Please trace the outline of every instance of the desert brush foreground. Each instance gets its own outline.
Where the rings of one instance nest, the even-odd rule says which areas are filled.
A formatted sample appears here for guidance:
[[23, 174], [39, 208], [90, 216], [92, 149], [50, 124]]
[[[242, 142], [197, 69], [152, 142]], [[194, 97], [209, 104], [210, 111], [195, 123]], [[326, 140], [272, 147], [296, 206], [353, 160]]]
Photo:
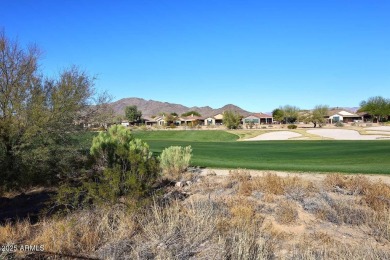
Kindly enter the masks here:
[[138, 207], [132, 207], [133, 201], [129, 198], [123, 198], [120, 203], [110, 206], [101, 206], [43, 218], [33, 225], [27, 220], [0, 225], [0, 245], [15, 244], [44, 245], [44, 252], [28, 252], [2, 253], [0, 258], [25, 258], [60, 259], [76, 257], [87, 257], [91, 259], [390, 259], [390, 186], [381, 181], [371, 179], [370, 176], [330, 174], [317, 181], [301, 176], [294, 175], [281, 177], [271, 172], [265, 172], [258, 176], [252, 176], [248, 170], [231, 170], [227, 176], [219, 176], [212, 169], [203, 174], [196, 172], [183, 174], [180, 182], [168, 184], [160, 189], [151, 200]]

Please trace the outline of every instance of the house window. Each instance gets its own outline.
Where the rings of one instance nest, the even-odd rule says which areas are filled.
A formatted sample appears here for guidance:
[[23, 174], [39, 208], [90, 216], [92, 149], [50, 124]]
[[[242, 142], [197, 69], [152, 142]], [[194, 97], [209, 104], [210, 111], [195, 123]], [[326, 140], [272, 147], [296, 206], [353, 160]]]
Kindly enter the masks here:
[[259, 119], [245, 119], [245, 123], [248, 124], [253, 123], [254, 124], [258, 124], [259, 123]]
[[340, 121], [340, 117], [339, 116], [335, 116], [334, 118], [333, 116], [333, 122], [339, 122]]

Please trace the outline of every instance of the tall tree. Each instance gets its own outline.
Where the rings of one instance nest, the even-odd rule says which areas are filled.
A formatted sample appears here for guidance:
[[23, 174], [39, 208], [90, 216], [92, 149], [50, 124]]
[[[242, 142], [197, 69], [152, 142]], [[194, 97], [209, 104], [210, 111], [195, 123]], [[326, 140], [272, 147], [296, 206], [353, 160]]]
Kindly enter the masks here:
[[295, 106], [287, 105], [283, 106], [285, 107], [280, 108], [283, 112], [286, 123], [293, 123], [297, 121], [299, 117], [299, 108]]
[[235, 111], [228, 110], [223, 112], [223, 124], [229, 129], [238, 129], [240, 125], [241, 121], [241, 115]]
[[125, 115], [126, 119], [130, 122], [138, 122], [140, 121], [142, 116], [142, 112], [138, 110], [137, 106], [133, 105], [131, 106], [127, 106], [125, 109]]
[[366, 101], [362, 101], [360, 104], [359, 112], [365, 112], [371, 115], [375, 118], [376, 118], [379, 123], [383, 118], [387, 118], [390, 114], [390, 99], [387, 99], [380, 96], [375, 96], [377, 97], [371, 97]]
[[329, 109], [330, 108], [326, 105], [317, 105], [313, 110], [309, 112], [304, 114], [303, 116], [304, 121], [308, 123], [310, 122], [314, 124], [314, 127], [315, 129], [318, 124], [320, 128], [326, 122], [326, 118], [325, 117], [327, 116]]
[[272, 113], [273, 119], [277, 121], [282, 122], [284, 119], [284, 113], [282, 109], [281, 108], [277, 108], [273, 110]]
[[69, 157], [78, 158], [77, 151], [69, 150], [72, 134], [81, 130], [75, 123], [80, 121], [83, 117], [88, 118], [87, 108], [92, 106], [94, 92], [93, 83], [94, 79], [75, 67], [63, 70], [60, 74], [58, 79], [44, 79], [38, 70], [39, 52], [37, 46], [26, 49], [19, 47], [18, 43], [7, 38], [4, 32], [0, 32], [0, 181], [0, 185], [13, 186], [19, 186], [27, 182], [30, 186], [37, 182], [51, 182], [56, 175], [65, 172], [72, 172], [73, 165], [68, 161]]

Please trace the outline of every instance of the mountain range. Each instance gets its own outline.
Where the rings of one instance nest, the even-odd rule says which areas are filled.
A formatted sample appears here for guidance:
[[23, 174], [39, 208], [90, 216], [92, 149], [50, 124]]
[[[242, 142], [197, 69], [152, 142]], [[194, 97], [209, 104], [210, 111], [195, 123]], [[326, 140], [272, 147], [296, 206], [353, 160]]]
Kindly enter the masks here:
[[208, 106], [200, 107], [195, 106], [193, 107], [189, 107], [179, 104], [177, 104], [152, 100], [147, 100], [140, 98], [133, 98], [124, 98], [117, 101], [111, 103], [111, 107], [112, 107], [116, 115], [124, 115], [125, 108], [128, 106], [133, 105], [137, 106], [138, 110], [142, 111], [142, 115], [148, 117], [157, 115], [163, 112], [168, 113], [172, 113], [174, 112], [180, 115], [189, 111], [195, 111], [199, 113], [204, 117], [213, 116], [217, 114], [222, 113], [227, 110], [236, 111], [242, 115], [246, 116], [252, 113], [232, 104], [228, 104], [220, 108], [215, 109]]
[[[213, 116], [217, 114], [222, 113], [227, 110], [237, 111], [239, 113], [244, 116], [247, 116], [252, 113], [241, 108], [233, 104], [228, 104], [220, 108], [215, 109], [208, 106], [200, 107], [196, 106], [192, 107], [189, 107], [179, 104], [164, 102], [152, 100], [147, 100], [140, 98], [133, 97], [129, 98], [124, 98], [114, 102], [110, 104], [114, 111], [115, 115], [124, 115], [125, 107], [133, 105], [137, 106], [138, 110], [142, 111], [142, 115], [145, 117], [155, 116], [163, 112], [167, 113], [171, 113], [175, 112], [179, 115], [189, 111], [195, 111], [199, 113], [204, 117]], [[330, 109], [344, 109], [351, 112], [356, 112], [359, 107], [338, 107]], [[272, 114], [272, 112], [264, 112], [267, 114]], [[259, 110], [254, 112], [260, 112]]]

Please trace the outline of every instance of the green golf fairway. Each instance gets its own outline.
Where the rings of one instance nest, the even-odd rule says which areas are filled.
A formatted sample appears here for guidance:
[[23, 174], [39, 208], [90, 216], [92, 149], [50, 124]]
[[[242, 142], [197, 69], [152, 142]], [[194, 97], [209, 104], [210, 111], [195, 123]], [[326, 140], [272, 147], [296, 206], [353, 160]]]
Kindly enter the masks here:
[[167, 147], [172, 146], [184, 146], [191, 145], [193, 150], [192, 165], [205, 167], [224, 168], [241, 168], [265, 170], [272, 170], [318, 172], [366, 173], [390, 174], [390, 141], [385, 140], [365, 141], [338, 141], [334, 140], [312, 141], [293, 140], [287, 141], [274, 141], [236, 142], [237, 136], [223, 131], [151, 131], [149, 132], [133, 132], [134, 136], [142, 139], [150, 145], [152, 151], [157, 154]]

